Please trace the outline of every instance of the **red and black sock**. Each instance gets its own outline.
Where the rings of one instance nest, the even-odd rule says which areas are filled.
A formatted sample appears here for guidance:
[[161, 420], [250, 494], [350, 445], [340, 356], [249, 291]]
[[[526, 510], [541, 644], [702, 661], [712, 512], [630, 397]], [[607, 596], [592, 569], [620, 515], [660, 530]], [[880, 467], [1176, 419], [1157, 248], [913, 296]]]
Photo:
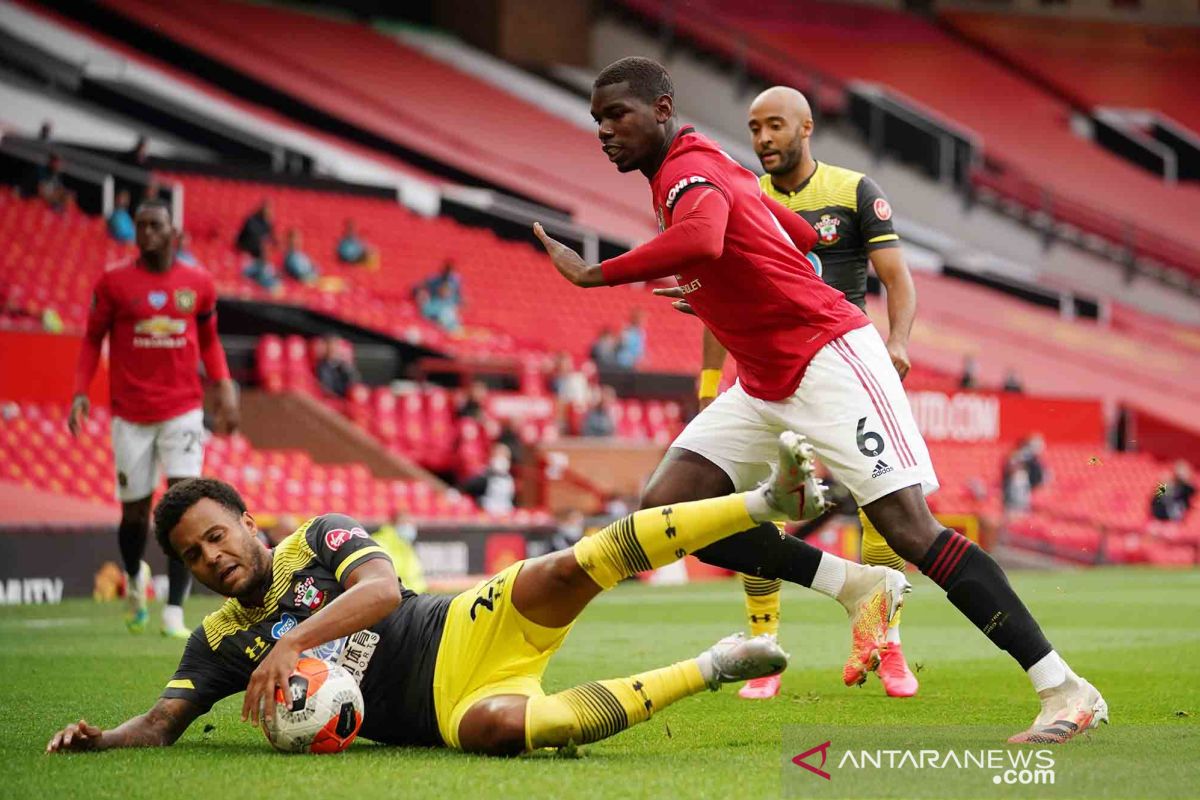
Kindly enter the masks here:
[[822, 551], [799, 538], [782, 534], [776, 524], [768, 522], [713, 543], [695, 552], [695, 556], [705, 563], [758, 578], [783, 580], [806, 587], [811, 587], [822, 556]]
[[1033, 617], [1012, 588], [1002, 570], [990, 555], [962, 535], [947, 529], [940, 534], [922, 559], [920, 570], [945, 590], [950, 601], [959, 610], [997, 646], [1015, 658], [1026, 671], [1053, 649]]

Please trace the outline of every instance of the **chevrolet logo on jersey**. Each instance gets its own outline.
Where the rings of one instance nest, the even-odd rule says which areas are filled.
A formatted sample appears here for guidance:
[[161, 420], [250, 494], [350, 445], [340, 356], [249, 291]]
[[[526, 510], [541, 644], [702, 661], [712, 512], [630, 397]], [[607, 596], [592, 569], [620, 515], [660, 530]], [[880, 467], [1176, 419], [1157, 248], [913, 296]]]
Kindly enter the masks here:
[[134, 346], [146, 348], [180, 348], [186, 346], [187, 341], [184, 335], [187, 329], [187, 321], [160, 315], [141, 320], [134, 325]]

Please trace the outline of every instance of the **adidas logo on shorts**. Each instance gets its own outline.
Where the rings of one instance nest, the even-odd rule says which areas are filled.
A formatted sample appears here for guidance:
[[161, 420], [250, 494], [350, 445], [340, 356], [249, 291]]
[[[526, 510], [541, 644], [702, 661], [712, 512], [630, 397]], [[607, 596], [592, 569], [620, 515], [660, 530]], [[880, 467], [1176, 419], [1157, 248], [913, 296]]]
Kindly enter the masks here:
[[893, 471], [892, 467], [882, 460], [878, 460], [871, 475], [872, 478], [877, 478], [882, 475]]

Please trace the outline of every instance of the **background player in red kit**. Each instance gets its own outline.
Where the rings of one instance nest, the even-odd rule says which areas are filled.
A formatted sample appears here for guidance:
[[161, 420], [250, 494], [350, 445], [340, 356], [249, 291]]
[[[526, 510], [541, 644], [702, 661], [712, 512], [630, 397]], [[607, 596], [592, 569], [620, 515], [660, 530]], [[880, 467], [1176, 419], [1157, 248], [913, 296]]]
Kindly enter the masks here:
[[[755, 176], [675, 117], [671, 79], [664, 68], [650, 59], [624, 58], [603, 70], [593, 84], [591, 108], [604, 152], [621, 172], [641, 171], [649, 180], [662, 235], [623, 255], [592, 266], [534, 225], [558, 272], [578, 287], [605, 286], [675, 276], [691, 307], [738, 363], [738, 382], [698, 415], [679, 436], [650, 480], [642, 504], [662, 505], [729, 493], [770, 458], [770, 447], [781, 429], [791, 428], [807, 438], [836, 479], [846, 487], [892, 548], [937, 583], [960, 611], [1026, 670], [1042, 703], [1032, 728], [1010, 739], [1016, 742], [1062, 742], [1108, 718], [1107, 704], [1091, 684], [1074, 674], [1052, 647], [991, 556], [961, 535], [944, 528], [930, 513], [923, 494], [938, 486], [931, 461], [884, 343], [863, 313], [817, 276], [803, 255], [816, 241], [811, 225], [763, 194]], [[847, 583], [848, 563], [762, 526], [696, 552], [706, 562], [748, 574], [780, 578], [827, 590]], [[885, 630], [871, 629], [875, 642], [862, 642], [857, 629], [851, 660], [877, 658]]]
[[[152, 495], [164, 470], [169, 484], [202, 474], [204, 434], [201, 385], [197, 363], [202, 360], [209, 378], [219, 386], [215, 425], [219, 433], [232, 432], [238, 424], [236, 393], [216, 330], [216, 295], [213, 281], [207, 271], [174, 261], [175, 232], [167, 205], [152, 199], [139, 206], [135, 218], [138, 258], [106, 270], [97, 282], [76, 373], [75, 392], [67, 424], [75, 436], [89, 410], [87, 391], [99, 362], [103, 340], [109, 336], [110, 388], [113, 416], [112, 432], [118, 498], [123, 506], [118, 532], [120, 551], [129, 582], [130, 613], [126, 623], [132, 632], [144, 632], [148, 619], [146, 596], [150, 568], [142, 562], [149, 526]], [[185, 639], [191, 632], [184, 624], [182, 604], [191, 582], [187, 568], [176, 559], [168, 559], [169, 593], [162, 620], [164, 634]]]

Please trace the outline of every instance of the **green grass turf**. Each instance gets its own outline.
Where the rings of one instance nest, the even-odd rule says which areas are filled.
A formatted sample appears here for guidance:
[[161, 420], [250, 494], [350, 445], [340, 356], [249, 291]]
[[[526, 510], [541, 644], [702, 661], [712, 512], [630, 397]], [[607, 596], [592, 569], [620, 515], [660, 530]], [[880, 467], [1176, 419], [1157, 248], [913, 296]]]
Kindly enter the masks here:
[[[1067, 660], [1105, 693], [1114, 723], [1056, 751], [1056, 785], [1009, 790], [991, 785], [989, 773], [924, 772], [904, 782], [876, 772], [865, 784], [839, 772], [832, 781], [797, 782], [787, 758], [827, 737], [835, 748], [1003, 748], [1003, 735], [1026, 727], [1037, 709], [1027, 678], [1007, 656], [999, 653], [945, 601], [941, 591], [919, 576], [904, 617], [905, 647], [911, 661], [920, 664], [921, 694], [913, 700], [888, 700], [873, 677], [864, 688], [846, 689], [839, 679], [849, 633], [839, 607], [811, 592], [790, 588], [785, 592], [782, 640], [793, 656], [779, 699], [755, 703], [739, 700], [733, 688], [683, 700], [646, 723], [605, 742], [584, 747], [579, 758], [535, 756], [500, 761], [440, 751], [400, 750], [358, 742], [346, 753], [332, 757], [286, 756], [273, 753], [259, 731], [236, 721], [241, 697], [227, 699], [194, 725], [172, 749], [45, 756], [42, 751], [53, 730], [81, 716], [106, 728], [148, 707], [172, 672], [183, 644], [151, 633], [135, 638], [123, 630], [121, 605], [71, 601], [56, 607], [7, 608], [0, 612], [0, 797], [226, 798], [339, 796], [405, 798], [677, 797], [762, 798], [797, 789], [814, 796], [1193, 797], [1200, 795], [1200, 693], [1195, 680], [1200, 659], [1200, 573], [1105, 569], [1084, 572], [1015, 574], [1012, 580]], [[590, 607], [550, 666], [545, 683], [551, 692], [587, 680], [626, 675], [694, 655], [716, 639], [742, 626], [740, 585], [733, 581], [680, 587], [621, 586]], [[200, 597], [187, 608], [193, 622], [216, 602]]]

